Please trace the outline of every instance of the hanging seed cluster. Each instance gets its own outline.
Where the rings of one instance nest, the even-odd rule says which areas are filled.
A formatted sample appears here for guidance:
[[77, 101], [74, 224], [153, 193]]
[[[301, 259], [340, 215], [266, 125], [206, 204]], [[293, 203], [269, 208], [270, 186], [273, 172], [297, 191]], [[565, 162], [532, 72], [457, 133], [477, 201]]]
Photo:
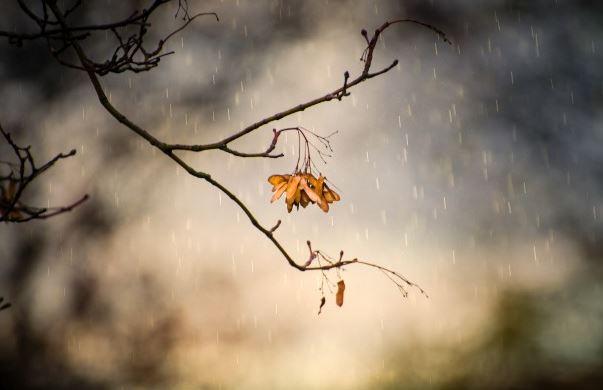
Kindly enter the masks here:
[[272, 175], [268, 178], [268, 182], [273, 185], [271, 203], [277, 201], [283, 194], [287, 194], [285, 200], [289, 214], [295, 205], [298, 211], [300, 204], [304, 209], [310, 204], [317, 204], [325, 213], [329, 211], [329, 204], [341, 200], [340, 196], [325, 183], [326, 178], [321, 175], [317, 178], [310, 173], [298, 172], [292, 175], [287, 174], [279, 175]]

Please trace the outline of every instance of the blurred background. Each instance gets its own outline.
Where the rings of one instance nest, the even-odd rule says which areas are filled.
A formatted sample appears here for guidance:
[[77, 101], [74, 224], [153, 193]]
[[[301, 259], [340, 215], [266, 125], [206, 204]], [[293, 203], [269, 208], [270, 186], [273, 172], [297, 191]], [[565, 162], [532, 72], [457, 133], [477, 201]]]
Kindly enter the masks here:
[[[284, 203], [270, 204], [269, 174], [291, 172], [295, 165], [297, 140], [281, 136], [277, 149], [286, 155], [278, 160], [240, 159], [216, 151], [182, 157], [234, 190], [267, 227], [282, 219], [277, 235], [299, 262], [307, 260], [306, 241], [335, 256], [339, 251], [395, 269], [428, 291], [429, 299], [412, 289], [406, 299], [382, 273], [356, 265], [340, 273], [347, 286], [345, 304], [339, 309], [331, 294], [318, 317], [320, 274], [294, 271], [230, 200], [205, 182], [192, 177], [112, 119], [100, 106], [85, 75], [56, 65], [42, 42], [19, 48], [0, 43], [0, 121], [21, 144], [30, 144], [39, 161], [76, 147], [78, 154], [49, 171], [28, 193], [30, 204], [65, 205], [87, 192], [92, 199], [71, 213], [45, 221], [0, 226], [0, 294], [14, 306], [0, 313], [0, 383], [2, 388], [232, 388], [467, 389], [596, 388], [603, 379], [603, 223], [603, 91], [602, 68], [603, 4], [587, 1], [547, 0], [211, 1], [190, 1], [191, 12], [215, 11], [221, 22], [201, 17], [169, 43], [176, 52], [150, 73], [105, 76], [102, 80], [116, 107], [164, 141], [208, 144], [269, 115], [340, 87], [346, 69], [354, 77], [362, 70], [363, 27], [370, 32], [385, 21], [407, 16], [444, 29], [454, 44], [448, 45], [427, 29], [409, 24], [388, 28], [376, 50], [375, 69], [400, 59], [393, 71], [353, 88], [350, 98], [321, 105], [261, 129], [235, 143], [240, 151], [264, 151], [272, 138], [272, 128], [302, 125], [324, 136], [338, 130], [332, 141], [335, 155], [319, 168], [338, 188], [343, 199], [326, 214], [316, 207], [287, 214]], [[146, 4], [142, 1], [89, 1], [77, 18], [82, 23], [115, 20]], [[16, 3], [0, 4], [0, 27], [6, 30], [33, 28], [22, 17]], [[167, 7], [152, 19], [157, 38], [177, 26], [176, 7]], [[107, 57], [113, 43], [103, 34], [88, 42], [87, 50], [98, 58]]]

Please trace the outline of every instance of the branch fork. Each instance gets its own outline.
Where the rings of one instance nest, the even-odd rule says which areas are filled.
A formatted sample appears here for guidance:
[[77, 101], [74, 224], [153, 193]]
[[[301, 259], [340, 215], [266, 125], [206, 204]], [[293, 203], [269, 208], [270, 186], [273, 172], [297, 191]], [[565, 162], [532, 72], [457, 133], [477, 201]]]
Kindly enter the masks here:
[[15, 143], [10, 134], [4, 130], [0, 123], [0, 134], [12, 150], [15, 157], [15, 161], [0, 161], [0, 165], [9, 169], [7, 174], [0, 173], [0, 222], [22, 223], [37, 219], [45, 219], [68, 212], [79, 206], [89, 198], [86, 194], [78, 200], [66, 206], [47, 208], [28, 205], [23, 202], [22, 197], [27, 187], [37, 178], [56, 164], [59, 160], [66, 159], [75, 155], [77, 150], [73, 149], [66, 153], [60, 153], [41, 166], [37, 166], [31, 151], [31, 146], [22, 147]]

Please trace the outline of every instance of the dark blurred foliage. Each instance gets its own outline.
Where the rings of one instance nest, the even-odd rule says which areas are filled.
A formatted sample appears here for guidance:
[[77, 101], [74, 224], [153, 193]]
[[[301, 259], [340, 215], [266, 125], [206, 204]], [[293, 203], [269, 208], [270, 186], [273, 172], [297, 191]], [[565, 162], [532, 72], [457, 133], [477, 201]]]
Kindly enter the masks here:
[[509, 389], [598, 389], [603, 378], [603, 338], [600, 330], [603, 323], [603, 312], [597, 302], [601, 297], [601, 274], [587, 276], [581, 275], [570, 282], [565, 290], [552, 292], [512, 290], [503, 291], [492, 309], [492, 314], [482, 332], [471, 339], [452, 346], [443, 347], [435, 342], [402, 347], [398, 353], [390, 351], [386, 358], [389, 369], [382, 377], [375, 380], [373, 388], [388, 389]]

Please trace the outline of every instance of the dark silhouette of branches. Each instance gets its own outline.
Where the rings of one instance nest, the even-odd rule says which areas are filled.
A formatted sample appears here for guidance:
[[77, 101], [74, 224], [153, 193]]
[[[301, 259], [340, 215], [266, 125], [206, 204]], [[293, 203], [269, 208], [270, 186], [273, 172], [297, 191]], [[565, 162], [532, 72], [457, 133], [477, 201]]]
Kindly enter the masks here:
[[[39, 27], [39, 31], [34, 33], [18, 33], [6, 31], [0, 31], [0, 37], [7, 37], [11, 45], [22, 46], [27, 41], [42, 39], [46, 40], [51, 53], [59, 63], [65, 66], [81, 70], [92, 69], [101, 76], [111, 73], [122, 73], [127, 71], [138, 72], [148, 71], [157, 66], [162, 58], [174, 52], [163, 52], [164, 45], [168, 40], [187, 26], [198, 17], [210, 15], [218, 19], [217, 13], [202, 13], [190, 15], [188, 11], [188, 3], [184, 0], [179, 0], [177, 15], [182, 15], [183, 24], [149, 47], [145, 46], [148, 30], [151, 25], [149, 18], [158, 8], [173, 0], [154, 0], [148, 8], [135, 12], [125, 19], [112, 23], [95, 25], [73, 26], [65, 27], [56, 19], [50, 17], [52, 5], [57, 3], [53, 0], [44, 0], [40, 2], [40, 15], [24, 0], [16, 0], [19, 6], [26, 16], [30, 19]], [[66, 33], [70, 34], [71, 39], [84, 42], [94, 32], [109, 31], [117, 43], [110, 58], [103, 61], [94, 61], [90, 59], [85, 67], [69, 61], [64, 58], [64, 54], [71, 45], [65, 38]], [[71, 6], [62, 13], [65, 19], [82, 5], [82, 0], [75, 0]], [[130, 29], [134, 29], [135, 33], [129, 33]]]
[[76, 155], [76, 150], [74, 149], [67, 153], [60, 153], [40, 166], [36, 165], [30, 146], [24, 147], [17, 145], [9, 133], [4, 130], [0, 123], [0, 133], [14, 154], [14, 160], [0, 160], [0, 222], [11, 222], [18, 223], [27, 222], [36, 219], [46, 219], [72, 210], [87, 200], [89, 195], [84, 196], [75, 202], [66, 206], [49, 208], [45, 207], [36, 207], [25, 204], [22, 200], [23, 195], [27, 187], [37, 178], [61, 160]]
[[[266, 125], [323, 103], [335, 100], [339, 101], [348, 96], [352, 88], [368, 80], [386, 73], [398, 64], [397, 59], [382, 69], [374, 69], [373, 64], [374, 51], [381, 35], [392, 25], [406, 23], [417, 24], [428, 28], [440, 36], [444, 41], [449, 42], [444, 33], [433, 26], [410, 19], [402, 19], [386, 22], [373, 31], [371, 36], [363, 29], [361, 33], [367, 45], [361, 59], [363, 63], [362, 69], [356, 77], [352, 77], [349, 72], [345, 71], [342, 85], [325, 94], [262, 119], [218, 141], [207, 144], [170, 144], [159, 139], [148, 130], [136, 124], [124, 113], [112, 104], [103, 88], [99, 78], [109, 73], [136, 72], [148, 71], [157, 66], [162, 58], [173, 52], [163, 52], [165, 42], [200, 16], [213, 16], [220, 21], [215, 13], [190, 14], [187, 0], [179, 0], [175, 17], [180, 17], [183, 22], [180, 27], [164, 36], [149, 49], [145, 47], [150, 17], [157, 9], [173, 0], [155, 0], [146, 8], [135, 12], [127, 18], [108, 24], [78, 26], [70, 20], [70, 15], [81, 5], [81, 1], [73, 1], [70, 7], [66, 7], [54, 0], [42, 0], [40, 9], [36, 12], [22, 0], [17, 0], [23, 11], [38, 27], [38, 31], [26, 33], [0, 31], [0, 37], [7, 37], [11, 44], [20, 45], [29, 40], [46, 39], [52, 56], [63, 65], [86, 73], [102, 106], [119, 122], [155, 147], [181, 167], [190, 175], [204, 180], [224, 193], [243, 211], [253, 226], [263, 234], [278, 249], [289, 265], [300, 271], [318, 271], [339, 270], [348, 265], [360, 264], [382, 271], [406, 295], [406, 287], [417, 287], [422, 294], [422, 289], [396, 272], [372, 263], [355, 259], [343, 260], [343, 252], [338, 260], [333, 260], [320, 251], [310, 251], [320, 261], [301, 264], [296, 262], [277, 239], [276, 234], [280, 221], [270, 228], [264, 227], [243, 201], [210, 174], [192, 167], [181, 158], [178, 153], [217, 150], [243, 158], [280, 158], [283, 154], [273, 154], [281, 133], [292, 129], [273, 130], [273, 140], [264, 152], [244, 152], [233, 149], [230, 144]], [[108, 59], [98, 61], [91, 58], [85, 48], [84, 42], [94, 33], [100, 31], [110, 33], [116, 41], [116, 47]], [[68, 51], [75, 54], [77, 62], [69, 62], [64, 58]], [[136, 32], [127, 34], [131, 29]]]

